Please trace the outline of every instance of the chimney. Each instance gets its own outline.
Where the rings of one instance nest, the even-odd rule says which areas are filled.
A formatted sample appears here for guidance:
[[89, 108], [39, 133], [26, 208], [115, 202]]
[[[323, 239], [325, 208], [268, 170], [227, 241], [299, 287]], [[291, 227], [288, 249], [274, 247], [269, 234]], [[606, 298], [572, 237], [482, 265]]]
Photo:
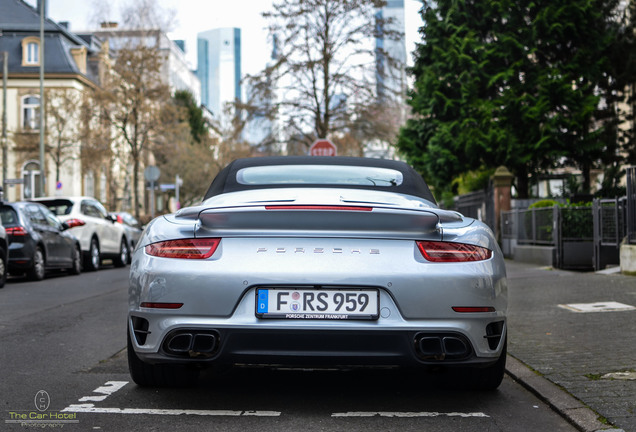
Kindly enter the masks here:
[[105, 22], [101, 22], [100, 25], [102, 29], [114, 29], [118, 27], [118, 23], [116, 22], [109, 21]]
[[42, 9], [42, 4], [43, 2], [44, 11], [43, 16], [45, 17], [43, 18], [48, 18], [48, 0], [37, 0], [37, 7], [38, 15]]
[[60, 27], [64, 28], [65, 30], [70, 31], [70, 22], [68, 21], [62, 21], [58, 23]]

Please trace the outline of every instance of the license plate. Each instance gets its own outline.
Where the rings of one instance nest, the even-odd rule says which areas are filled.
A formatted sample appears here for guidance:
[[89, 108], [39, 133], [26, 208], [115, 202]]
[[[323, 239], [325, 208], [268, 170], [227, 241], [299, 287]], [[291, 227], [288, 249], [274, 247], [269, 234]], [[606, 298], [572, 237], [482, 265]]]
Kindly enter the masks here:
[[292, 319], [337, 320], [360, 319], [373, 320], [378, 318], [379, 304], [379, 293], [377, 289], [314, 289], [258, 288], [257, 293], [256, 316], [260, 318]]

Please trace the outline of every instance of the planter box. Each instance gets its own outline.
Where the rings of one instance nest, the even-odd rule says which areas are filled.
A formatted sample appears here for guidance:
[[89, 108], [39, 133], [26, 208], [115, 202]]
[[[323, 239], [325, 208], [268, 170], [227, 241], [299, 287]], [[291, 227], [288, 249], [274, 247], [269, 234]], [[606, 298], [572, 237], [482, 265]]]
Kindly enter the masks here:
[[561, 261], [560, 268], [567, 269], [592, 270], [594, 267], [594, 246], [593, 241], [562, 241]]
[[524, 262], [547, 266], [556, 267], [556, 248], [553, 246], [518, 245], [517, 245], [514, 248], [514, 261]]

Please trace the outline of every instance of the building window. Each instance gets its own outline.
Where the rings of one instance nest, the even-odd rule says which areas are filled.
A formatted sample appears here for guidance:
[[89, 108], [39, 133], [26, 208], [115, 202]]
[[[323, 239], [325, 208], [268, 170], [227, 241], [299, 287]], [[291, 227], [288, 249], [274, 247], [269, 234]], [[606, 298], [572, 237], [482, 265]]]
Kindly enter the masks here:
[[84, 190], [85, 190], [84, 194], [91, 197], [95, 196], [95, 185], [94, 174], [91, 170], [85, 174], [84, 179]]
[[30, 199], [42, 196], [41, 189], [40, 190], [41, 185], [39, 163], [40, 162], [31, 160], [26, 162], [22, 167], [22, 177], [23, 181], [22, 200]]
[[35, 37], [26, 37], [22, 42], [23, 57], [22, 64], [24, 66], [40, 66], [40, 43], [39, 38]]
[[39, 130], [40, 101], [39, 97], [34, 95], [25, 96], [22, 100], [22, 113], [23, 117], [22, 122], [23, 129], [28, 130]]

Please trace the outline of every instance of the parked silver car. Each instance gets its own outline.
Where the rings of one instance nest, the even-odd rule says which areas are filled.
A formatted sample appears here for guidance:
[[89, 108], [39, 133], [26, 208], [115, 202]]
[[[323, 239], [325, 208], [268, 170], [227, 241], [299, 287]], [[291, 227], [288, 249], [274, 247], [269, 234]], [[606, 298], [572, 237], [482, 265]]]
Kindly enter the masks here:
[[116, 221], [116, 218], [110, 215], [99, 201], [91, 197], [80, 196], [76, 197], [52, 197], [36, 198], [32, 200], [43, 204], [51, 210], [59, 219], [70, 227], [69, 231], [79, 239], [84, 260], [84, 269], [93, 271], [100, 269], [103, 259], [112, 259], [115, 266], [122, 267], [128, 264], [130, 250], [124, 227]]
[[236, 160], [218, 174], [200, 205], [156, 218], [148, 225], [133, 256], [130, 275], [128, 330], [128, 356], [131, 378], [139, 385], [179, 385], [194, 379], [199, 367], [212, 365], [371, 366], [461, 367], [470, 371], [466, 376], [476, 388], [495, 389], [503, 378], [506, 355], [507, 282], [503, 257], [491, 230], [481, 222], [438, 207], [422, 177], [405, 163], [387, 160], [343, 157], [261, 157]]

